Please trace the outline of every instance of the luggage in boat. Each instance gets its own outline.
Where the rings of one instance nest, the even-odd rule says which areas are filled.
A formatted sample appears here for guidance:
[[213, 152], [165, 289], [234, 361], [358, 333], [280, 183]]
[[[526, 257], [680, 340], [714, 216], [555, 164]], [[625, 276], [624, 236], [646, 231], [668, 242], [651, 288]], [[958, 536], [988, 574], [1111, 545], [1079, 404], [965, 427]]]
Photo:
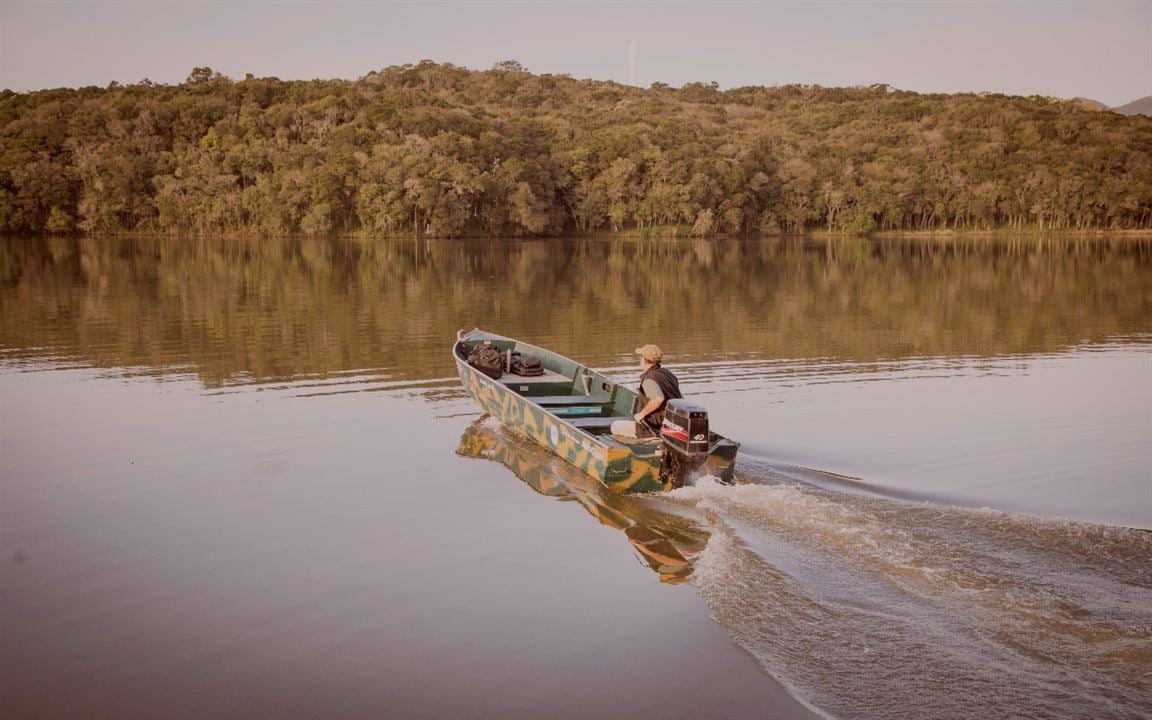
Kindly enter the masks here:
[[490, 345], [482, 345], [473, 349], [467, 359], [468, 364], [472, 366], [489, 377], [499, 379], [503, 374], [504, 358], [498, 349]]
[[540, 376], [544, 374], [544, 370], [540, 358], [533, 355], [525, 355], [518, 352], [513, 352], [511, 358], [511, 373], [518, 375], [528, 377]]

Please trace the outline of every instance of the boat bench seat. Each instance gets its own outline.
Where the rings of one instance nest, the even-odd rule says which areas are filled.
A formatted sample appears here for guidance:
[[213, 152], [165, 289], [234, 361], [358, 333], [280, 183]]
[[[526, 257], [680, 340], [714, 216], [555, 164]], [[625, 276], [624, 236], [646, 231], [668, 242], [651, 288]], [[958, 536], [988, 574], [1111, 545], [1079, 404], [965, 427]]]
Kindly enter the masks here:
[[534, 376], [522, 376], [517, 374], [505, 372], [498, 381], [506, 385], [553, 383], [562, 383], [571, 385], [572, 379], [564, 375], [551, 370], [545, 369], [542, 375]]
[[611, 417], [573, 418], [565, 418], [565, 421], [578, 428], [585, 429], [597, 427], [610, 427], [613, 422], [618, 421], [632, 421], [635, 419], [631, 416], [614, 416]]
[[610, 398], [597, 398], [587, 395], [560, 395], [556, 396], [544, 396], [530, 397], [531, 401], [546, 406], [604, 405], [614, 401]]

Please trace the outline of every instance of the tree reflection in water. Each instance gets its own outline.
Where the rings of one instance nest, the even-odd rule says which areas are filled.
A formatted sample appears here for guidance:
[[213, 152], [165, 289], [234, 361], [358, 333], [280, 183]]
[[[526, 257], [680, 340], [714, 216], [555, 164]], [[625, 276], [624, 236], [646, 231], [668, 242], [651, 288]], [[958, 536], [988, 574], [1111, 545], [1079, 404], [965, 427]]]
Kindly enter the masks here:
[[1121, 335], [1152, 332], [1152, 239], [1084, 237], [956, 238], [699, 240], [414, 240], [358, 241], [267, 238], [257, 241], [192, 238], [0, 238], [0, 347], [10, 359], [62, 358], [99, 367], [130, 367], [195, 373], [206, 387], [379, 371], [398, 381], [453, 377], [448, 347], [458, 328], [476, 326], [533, 341], [598, 367], [615, 365], [637, 344], [656, 341], [683, 362], [746, 357], [765, 359], [834, 358], [861, 363], [915, 357], [985, 357], [1057, 352]]

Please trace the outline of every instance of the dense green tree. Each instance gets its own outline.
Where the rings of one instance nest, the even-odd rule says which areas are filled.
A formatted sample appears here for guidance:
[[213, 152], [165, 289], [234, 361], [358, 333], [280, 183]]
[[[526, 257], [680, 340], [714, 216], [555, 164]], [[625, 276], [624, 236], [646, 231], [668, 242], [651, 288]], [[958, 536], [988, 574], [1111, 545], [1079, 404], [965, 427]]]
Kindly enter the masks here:
[[482, 72], [424, 61], [375, 71], [356, 81], [286, 81], [248, 76], [237, 83], [206, 67], [194, 68], [186, 82], [0, 94], [0, 232], [155, 232], [244, 235], [550, 235], [611, 229], [707, 234], [943, 229], [1040, 228], [1152, 228], [1152, 119], [1089, 109], [1077, 102], [995, 95], [922, 95], [875, 85], [866, 88], [746, 87], [723, 91], [715, 83], [645, 89], [555, 75], [534, 75], [512, 60]]

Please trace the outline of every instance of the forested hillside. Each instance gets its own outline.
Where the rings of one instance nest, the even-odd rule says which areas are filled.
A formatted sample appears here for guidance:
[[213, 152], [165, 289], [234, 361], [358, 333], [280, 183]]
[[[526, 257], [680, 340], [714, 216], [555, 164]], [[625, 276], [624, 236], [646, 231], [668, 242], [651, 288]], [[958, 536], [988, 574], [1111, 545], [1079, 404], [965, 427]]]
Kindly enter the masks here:
[[679, 231], [694, 234], [997, 228], [1152, 228], [1152, 118], [1089, 109], [1080, 102], [992, 95], [924, 95], [887, 88], [747, 87], [721, 91], [713, 83], [643, 88], [527, 72], [512, 61], [483, 72], [429, 62], [388, 68], [355, 81], [287, 81], [250, 77], [237, 82], [201, 67], [177, 87], [152, 84], [0, 94], [0, 232], [143, 232], [254, 235], [547, 235], [604, 230]]

